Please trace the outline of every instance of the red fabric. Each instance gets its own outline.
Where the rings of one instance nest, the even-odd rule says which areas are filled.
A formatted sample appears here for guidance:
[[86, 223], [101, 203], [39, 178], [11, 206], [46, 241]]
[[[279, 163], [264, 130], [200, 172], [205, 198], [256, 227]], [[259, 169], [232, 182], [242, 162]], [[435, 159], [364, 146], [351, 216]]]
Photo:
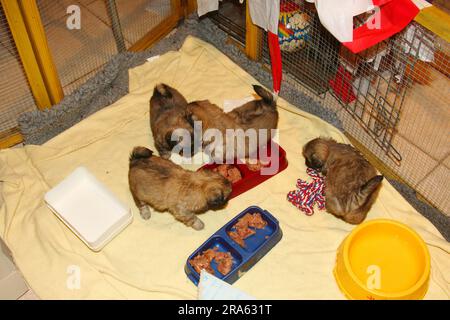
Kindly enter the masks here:
[[347, 104], [350, 103], [356, 99], [352, 89], [352, 74], [346, 70], [345, 70], [343, 66], [339, 66], [338, 70], [336, 74], [335, 78], [329, 81], [331, 87], [335, 93], [340, 99], [342, 101]]
[[354, 30], [353, 35], [353, 41], [342, 43], [354, 53], [360, 52], [388, 38], [404, 29], [415, 17], [420, 11], [416, 5], [410, 0], [373, 0], [373, 4], [380, 8], [380, 29], [369, 29], [366, 24]]
[[271, 63], [273, 82], [273, 88], [274, 92], [278, 94], [280, 90], [282, 78], [282, 67], [281, 52], [278, 39], [278, 35], [273, 33], [269, 31], [268, 34], [268, 42], [270, 55], [271, 59]]

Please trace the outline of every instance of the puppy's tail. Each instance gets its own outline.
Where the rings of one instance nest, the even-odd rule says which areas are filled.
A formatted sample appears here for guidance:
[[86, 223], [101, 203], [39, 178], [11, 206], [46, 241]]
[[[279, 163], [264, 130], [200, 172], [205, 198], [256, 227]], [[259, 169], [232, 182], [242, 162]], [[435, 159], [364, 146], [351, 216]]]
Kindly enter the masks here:
[[171, 98], [172, 96], [172, 92], [171, 94], [170, 89], [167, 84], [161, 83], [155, 86], [153, 95], [156, 97], [161, 96], [159, 97]]
[[277, 106], [276, 105], [273, 94], [265, 89], [261, 86], [257, 85], [253, 85], [254, 91], [262, 98], [265, 103], [273, 107]]
[[130, 167], [137, 163], [139, 161], [143, 159], [147, 159], [151, 157], [153, 153], [153, 151], [147, 148], [140, 146], [138, 146], [133, 149], [130, 155], [129, 161], [130, 165]]

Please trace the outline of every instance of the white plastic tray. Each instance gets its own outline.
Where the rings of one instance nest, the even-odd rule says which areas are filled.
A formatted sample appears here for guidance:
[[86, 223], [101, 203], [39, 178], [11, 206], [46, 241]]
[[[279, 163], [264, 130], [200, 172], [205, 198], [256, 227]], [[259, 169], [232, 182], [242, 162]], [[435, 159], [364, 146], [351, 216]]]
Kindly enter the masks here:
[[55, 187], [46, 193], [45, 197], [45, 201], [50, 208], [88, 247], [94, 251], [100, 250], [132, 221], [132, 214], [130, 209], [120, 201], [100, 182], [84, 167], [79, 167]]

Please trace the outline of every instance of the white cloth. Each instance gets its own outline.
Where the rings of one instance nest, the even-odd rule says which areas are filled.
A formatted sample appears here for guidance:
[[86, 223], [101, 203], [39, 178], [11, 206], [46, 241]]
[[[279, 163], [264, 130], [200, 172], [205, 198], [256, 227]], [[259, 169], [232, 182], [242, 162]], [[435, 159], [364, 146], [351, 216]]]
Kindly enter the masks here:
[[198, 299], [201, 300], [256, 300], [255, 298], [225, 282], [203, 270], [202, 270], [200, 274], [200, 280], [198, 286]]
[[275, 34], [278, 34], [278, 24], [280, 8], [280, 1], [268, 0], [249, 0], [249, 9], [251, 18], [253, 23], [258, 26], [262, 28], [266, 31], [269, 31]]
[[213, 11], [218, 10], [219, 6], [219, 0], [197, 0], [197, 9], [198, 15], [199, 17], [209, 12]]
[[432, 6], [433, 5], [428, 2], [424, 0], [412, 0], [413, 3], [421, 10], [428, 7]]
[[[249, 9], [251, 18], [253, 23], [258, 26], [262, 28], [266, 31], [270, 31], [275, 34], [279, 33], [278, 32], [278, 22], [280, 7], [280, 1], [268, 0], [249, 0]], [[209, 12], [213, 11], [218, 10], [219, 6], [219, 0], [197, 0], [198, 15], [201, 16]]]
[[373, 1], [369, 0], [342, 0], [338, 1], [334, 0], [316, 0], [315, 3], [321, 24], [341, 42], [349, 42], [353, 41], [353, 17], [368, 11], [374, 9]]

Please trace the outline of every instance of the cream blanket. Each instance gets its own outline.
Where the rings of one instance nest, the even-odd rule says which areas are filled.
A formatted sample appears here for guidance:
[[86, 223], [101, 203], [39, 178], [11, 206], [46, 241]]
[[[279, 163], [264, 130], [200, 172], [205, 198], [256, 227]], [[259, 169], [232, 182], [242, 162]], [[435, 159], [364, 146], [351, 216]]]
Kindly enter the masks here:
[[[205, 229], [199, 232], [184, 226], [167, 213], [155, 213], [148, 222], [141, 219], [128, 188], [128, 156], [133, 146], [142, 145], [154, 148], [149, 126], [149, 99], [156, 82], [165, 82], [181, 91], [188, 100], [209, 99], [220, 106], [225, 99], [238, 99], [250, 95], [255, 80], [212, 46], [190, 36], [178, 52], [169, 52], [157, 59], [130, 70], [130, 93], [112, 105], [94, 114], [41, 146], [30, 146], [0, 151], [0, 179], [2, 183], [0, 218], [0, 235], [12, 251], [15, 261], [31, 287], [41, 298], [58, 299], [73, 298], [196, 299], [198, 289], [189, 281], [184, 272], [185, 259], [213, 233], [242, 210], [251, 205], [257, 205], [268, 210], [279, 219], [284, 235], [281, 241], [259, 262], [236, 283], [236, 287], [259, 299], [344, 299], [334, 280], [332, 271], [338, 246], [353, 227], [322, 211], [307, 217], [286, 200], [286, 194], [295, 188], [297, 178], [307, 179], [301, 148], [308, 140], [321, 135], [347, 142], [343, 134], [323, 121], [294, 107], [279, 98], [279, 133], [280, 143], [287, 153], [289, 165], [286, 170], [255, 188], [230, 201], [225, 210], [203, 214]], [[44, 193], [81, 165], [85, 166], [133, 210], [134, 222], [98, 253], [92, 252], [47, 208], [43, 199]], [[431, 253], [432, 274], [427, 299], [446, 299], [450, 298], [450, 247], [431, 223], [419, 214], [385, 181], [378, 199], [367, 218], [386, 218], [398, 220], [414, 228], [425, 240]]]

